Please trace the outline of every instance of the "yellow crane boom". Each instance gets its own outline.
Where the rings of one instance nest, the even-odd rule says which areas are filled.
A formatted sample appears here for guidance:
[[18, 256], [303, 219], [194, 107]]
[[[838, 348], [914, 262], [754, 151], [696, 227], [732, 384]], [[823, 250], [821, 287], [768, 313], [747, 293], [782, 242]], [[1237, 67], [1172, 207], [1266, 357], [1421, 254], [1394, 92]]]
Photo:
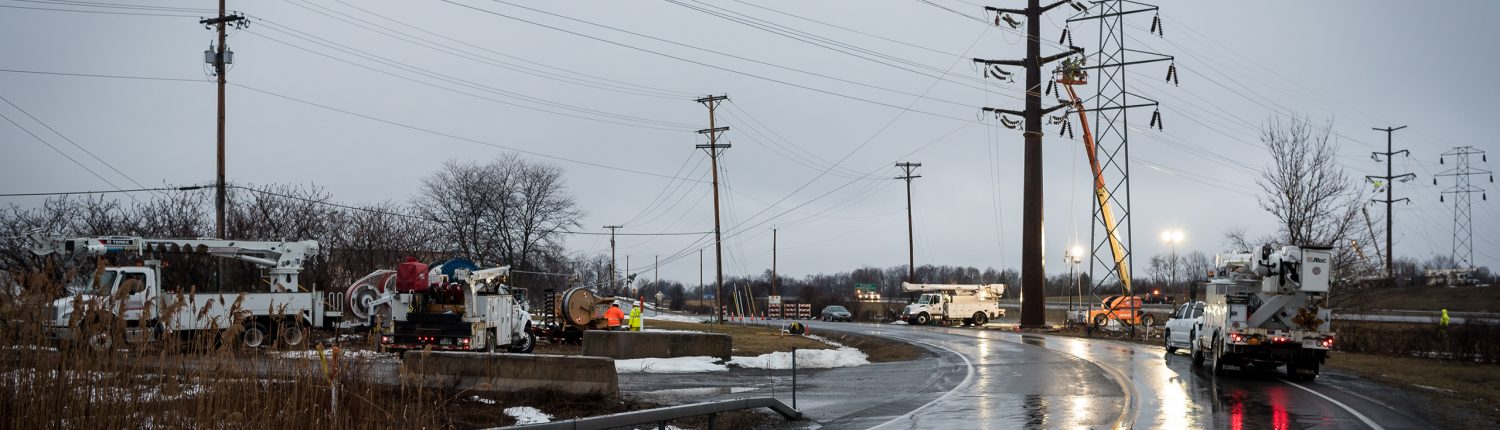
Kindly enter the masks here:
[[1125, 251], [1116, 231], [1116, 223], [1109, 200], [1110, 195], [1104, 180], [1101, 166], [1098, 159], [1095, 146], [1086, 116], [1085, 107], [1072, 86], [1087, 83], [1081, 77], [1064, 75], [1064, 78], [1057, 81], [1065, 87], [1070, 96], [1081, 125], [1085, 150], [1093, 173], [1094, 193], [1099, 205], [1107, 237], [1119, 276], [1124, 288], [1124, 294], [1128, 295], [1132, 293], [1131, 278], [1128, 263], [1125, 259]]

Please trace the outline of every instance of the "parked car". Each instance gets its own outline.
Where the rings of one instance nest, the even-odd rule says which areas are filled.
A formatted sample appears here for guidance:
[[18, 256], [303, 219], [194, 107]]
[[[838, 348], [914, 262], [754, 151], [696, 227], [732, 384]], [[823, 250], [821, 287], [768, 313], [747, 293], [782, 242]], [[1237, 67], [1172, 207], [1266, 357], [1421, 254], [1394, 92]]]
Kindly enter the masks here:
[[832, 305], [823, 308], [821, 312], [821, 319], [824, 321], [852, 321], [852, 313], [842, 306]]
[[1174, 353], [1180, 348], [1190, 348], [1201, 325], [1201, 318], [1204, 307], [1204, 302], [1198, 301], [1190, 301], [1177, 307], [1169, 318], [1165, 325], [1164, 344], [1168, 353]]

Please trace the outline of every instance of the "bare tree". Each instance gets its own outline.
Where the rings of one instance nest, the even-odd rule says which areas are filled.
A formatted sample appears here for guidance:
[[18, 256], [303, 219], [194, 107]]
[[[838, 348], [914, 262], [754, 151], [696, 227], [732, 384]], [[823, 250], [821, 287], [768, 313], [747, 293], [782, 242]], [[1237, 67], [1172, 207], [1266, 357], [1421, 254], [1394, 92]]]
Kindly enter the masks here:
[[1267, 193], [1259, 199], [1260, 206], [1277, 218], [1280, 224], [1278, 236], [1286, 244], [1332, 246], [1341, 245], [1355, 230], [1360, 198], [1354, 183], [1344, 172], [1336, 158], [1338, 145], [1330, 140], [1331, 126], [1317, 128], [1304, 118], [1271, 118], [1261, 133], [1261, 139], [1272, 157], [1274, 165], [1262, 171], [1257, 183]]
[[1277, 218], [1279, 226], [1275, 234], [1252, 244], [1243, 229], [1230, 229], [1225, 236], [1235, 251], [1244, 251], [1258, 243], [1292, 245], [1328, 246], [1335, 249], [1334, 280], [1335, 284], [1344, 284], [1359, 276], [1355, 269], [1357, 261], [1348, 242], [1358, 233], [1357, 214], [1363, 197], [1353, 181], [1346, 175], [1336, 158], [1338, 145], [1330, 140], [1331, 126], [1318, 127], [1303, 118], [1289, 118], [1273, 117], [1267, 121], [1260, 137], [1272, 158], [1273, 165], [1262, 171], [1257, 183], [1266, 193], [1258, 199], [1261, 207]]

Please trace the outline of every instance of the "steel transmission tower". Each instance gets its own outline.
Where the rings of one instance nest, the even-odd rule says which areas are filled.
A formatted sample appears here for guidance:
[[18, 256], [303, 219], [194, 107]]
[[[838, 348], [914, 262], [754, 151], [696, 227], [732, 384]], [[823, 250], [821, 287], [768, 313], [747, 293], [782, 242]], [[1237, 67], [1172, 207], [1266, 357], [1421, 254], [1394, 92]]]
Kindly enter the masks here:
[[[1068, 24], [1098, 21], [1098, 46], [1091, 56], [1092, 64], [1080, 68], [1094, 73], [1091, 81], [1096, 89], [1092, 107], [1096, 153], [1109, 196], [1108, 201], [1114, 212], [1113, 225], [1107, 226], [1108, 220], [1098, 201], [1092, 202], [1091, 257], [1090, 278], [1093, 284], [1091, 291], [1095, 294], [1118, 283], [1124, 294], [1131, 294], [1131, 279], [1122, 279], [1121, 267], [1132, 267], [1129, 147], [1129, 128], [1128, 113], [1132, 108], [1157, 107], [1159, 102], [1129, 91], [1127, 84], [1127, 66], [1170, 61], [1166, 76], [1166, 81], [1177, 84], [1177, 76], [1174, 57], [1127, 47], [1125, 17], [1150, 12], [1154, 14], [1149, 32], [1164, 37], [1158, 6], [1133, 1], [1119, 0], [1096, 1], [1092, 6], [1067, 20]], [[1117, 266], [1110, 243], [1110, 231], [1122, 238], [1125, 264]], [[1159, 109], [1153, 111], [1149, 127], [1162, 128]], [[1064, 39], [1071, 43], [1071, 29], [1064, 29]], [[1128, 268], [1122, 277], [1129, 278]]]
[[1393, 243], [1393, 215], [1392, 204], [1401, 201], [1409, 202], [1409, 198], [1393, 199], [1393, 190], [1395, 181], [1405, 182], [1415, 178], [1415, 174], [1407, 173], [1399, 175], [1393, 174], [1392, 164], [1394, 155], [1399, 154], [1409, 156], [1410, 151], [1404, 149], [1399, 151], [1393, 150], [1393, 132], [1406, 128], [1404, 125], [1399, 127], [1376, 128], [1372, 130], [1387, 132], [1388, 143], [1386, 152], [1372, 152], [1372, 158], [1377, 162], [1381, 161], [1380, 156], [1384, 156], [1387, 167], [1387, 172], [1385, 176], [1366, 175], [1366, 179], [1374, 183], [1379, 187], [1383, 184], [1386, 192], [1386, 200], [1372, 199], [1377, 203], [1384, 203], [1386, 207], [1386, 234], [1385, 275], [1394, 286], [1395, 280], [1393, 269], [1394, 248]]
[[1450, 194], [1454, 196], [1454, 217], [1452, 259], [1456, 269], [1470, 269], [1474, 267], [1472, 242], [1473, 236], [1471, 220], [1471, 194], [1477, 192], [1481, 193], [1482, 200], [1487, 200], [1487, 195], [1482, 188], [1471, 186], [1470, 175], [1489, 175], [1489, 181], [1493, 184], [1493, 172], [1481, 169], [1472, 169], [1471, 164], [1471, 155], [1481, 155], [1481, 162], [1488, 162], [1484, 151], [1471, 146], [1462, 146], [1443, 153], [1440, 159], [1440, 164], [1445, 164], [1446, 157], [1455, 157], [1457, 161], [1454, 168], [1434, 176], [1434, 185], [1437, 185], [1437, 176], [1452, 176], [1456, 184], [1441, 193], [1440, 202], [1444, 200], [1443, 195]]

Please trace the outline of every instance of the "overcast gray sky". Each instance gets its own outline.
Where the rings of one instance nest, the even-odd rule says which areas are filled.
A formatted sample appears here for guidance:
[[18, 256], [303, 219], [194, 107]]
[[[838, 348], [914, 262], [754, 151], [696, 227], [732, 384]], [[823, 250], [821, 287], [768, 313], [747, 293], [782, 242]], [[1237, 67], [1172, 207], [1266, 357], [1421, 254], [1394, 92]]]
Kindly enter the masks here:
[[[622, 233], [701, 232], [713, 229], [706, 157], [699, 149], [708, 113], [693, 97], [728, 93], [718, 119], [732, 148], [722, 155], [726, 274], [756, 274], [771, 267], [771, 228], [780, 228], [778, 271], [791, 276], [906, 263], [905, 193], [893, 162], [922, 162], [914, 186], [917, 263], [1019, 268], [1022, 134], [976, 116], [981, 105], [1021, 109], [1021, 85], [981, 80], [968, 58], [1021, 58], [1025, 49], [1020, 32], [984, 24], [983, 2], [967, 0], [763, 1], [293, 1], [230, 1], [229, 7], [251, 17], [251, 28], [233, 31], [228, 111], [228, 176], [237, 183], [319, 184], [347, 204], [410, 200], [423, 178], [449, 159], [487, 160], [509, 151], [560, 166], [585, 212], [585, 230], [623, 223]], [[1221, 251], [1224, 231], [1239, 226], [1259, 235], [1273, 231], [1273, 218], [1258, 207], [1255, 174], [1271, 162], [1257, 140], [1258, 127], [1272, 114], [1296, 114], [1331, 123], [1349, 176], [1385, 173], [1368, 153], [1384, 149], [1385, 135], [1370, 128], [1408, 125], [1394, 140], [1412, 156], [1396, 158], [1395, 171], [1416, 173], [1416, 181], [1397, 184], [1396, 229], [1397, 255], [1426, 259], [1451, 252], [1452, 200], [1442, 204], [1432, 176], [1452, 167], [1437, 156], [1460, 144], [1500, 154], [1488, 128], [1500, 90], [1484, 73], [1497, 65], [1497, 1], [1428, 2], [1352, 1], [1160, 2], [1165, 38], [1149, 34], [1150, 13], [1130, 18], [1129, 47], [1176, 55], [1181, 87], [1163, 84], [1167, 64], [1142, 65], [1129, 71], [1132, 91], [1161, 101], [1165, 131], [1147, 130], [1148, 111], [1132, 112], [1133, 249], [1139, 275], [1151, 255], [1169, 251], [1157, 236], [1169, 228], [1186, 232], [1178, 253]], [[0, 131], [0, 193], [93, 190], [207, 183], [214, 178], [215, 92], [202, 53], [214, 38], [197, 20], [212, 15], [217, 2], [101, 0], [85, 7], [66, 1], [0, 1], [0, 94], [17, 106], [0, 103]], [[1063, 249], [1089, 241], [1090, 175], [1079, 141], [1063, 138], [1049, 125], [1046, 140], [1046, 259], [1049, 273], [1064, 272]], [[701, 235], [619, 238], [620, 264], [639, 268], [662, 256], [662, 277], [696, 284]], [[1474, 262], [1493, 266], [1500, 257], [1500, 209], [1474, 196]], [[1052, 52], [1070, 10], [1060, 7], [1043, 22], [1044, 51]], [[578, 235], [567, 242], [575, 253], [608, 253], [607, 237]], [[1073, 26], [1076, 45], [1094, 48], [1096, 27]], [[21, 112], [18, 107], [104, 160], [107, 167]], [[27, 72], [166, 78], [152, 81]], [[41, 198], [0, 198], [2, 204], [37, 205]], [[708, 279], [712, 282], [713, 247], [707, 246]], [[58, 150], [104, 177], [93, 177]], [[1496, 191], [1484, 175], [1474, 185]], [[1384, 208], [1370, 207], [1379, 224]]]

